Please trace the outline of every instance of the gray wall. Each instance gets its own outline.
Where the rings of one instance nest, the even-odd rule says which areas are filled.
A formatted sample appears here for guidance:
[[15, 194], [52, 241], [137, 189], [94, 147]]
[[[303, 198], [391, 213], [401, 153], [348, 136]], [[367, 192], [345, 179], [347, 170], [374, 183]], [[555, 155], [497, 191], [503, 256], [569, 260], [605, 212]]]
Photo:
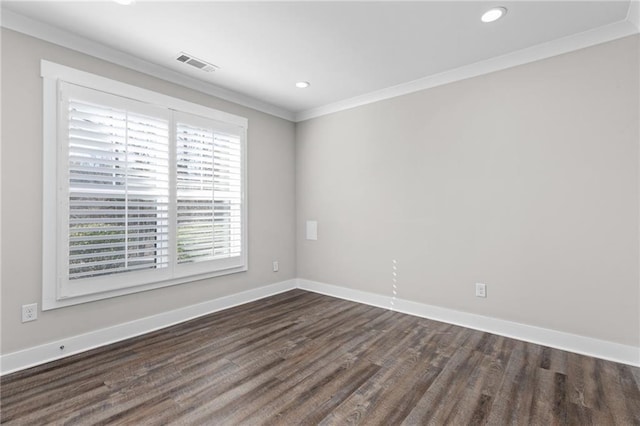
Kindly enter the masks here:
[[[2, 253], [1, 322], [2, 354], [163, 312], [295, 277], [295, 180], [295, 147], [293, 123], [228, 102], [8, 30], [2, 29], [2, 153], [1, 157]], [[38, 321], [22, 324], [20, 320], [21, 304], [41, 302], [42, 181], [42, 85], [40, 75], [40, 58], [48, 60], [245, 117], [249, 120], [248, 144], [249, 206], [249, 272], [124, 296], [40, 313]], [[280, 272], [272, 273], [272, 260], [279, 260]]]
[[[398, 297], [411, 300], [632, 345], [640, 345], [639, 242], [639, 36], [635, 36], [550, 59], [345, 111], [294, 125], [289, 122], [5, 29], [2, 33], [2, 143], [1, 147], [2, 265], [1, 314], [2, 354], [201, 302], [296, 276], [391, 296], [391, 259], [398, 260]], [[37, 322], [20, 323], [20, 305], [41, 301], [42, 97], [39, 59], [45, 59], [249, 118], [249, 272], [43, 312]], [[319, 220], [319, 241], [303, 240], [304, 220]], [[477, 299], [472, 295], [477, 280], [488, 284], [488, 299]], [[280, 260], [280, 273], [271, 273], [271, 260]]]
[[[635, 346], [640, 345], [639, 242], [639, 86], [639, 36], [634, 36], [549, 59], [298, 123], [296, 132], [297, 208], [297, 277], [392, 296], [391, 259], [398, 261], [398, 297], [405, 299]], [[305, 219], [318, 219], [318, 241], [305, 241], [303, 233]], [[474, 282], [488, 284], [488, 298], [474, 298]]]

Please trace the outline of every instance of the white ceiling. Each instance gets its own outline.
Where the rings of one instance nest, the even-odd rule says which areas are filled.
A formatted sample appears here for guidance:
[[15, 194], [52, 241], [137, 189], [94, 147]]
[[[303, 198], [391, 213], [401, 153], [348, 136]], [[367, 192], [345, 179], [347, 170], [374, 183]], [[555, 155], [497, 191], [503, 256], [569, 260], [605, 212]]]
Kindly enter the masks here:
[[[343, 2], [152, 2], [139, 0], [130, 6], [122, 6], [111, 1], [91, 2], [2, 2], [3, 11], [29, 18], [235, 93], [244, 99], [254, 99], [298, 115], [378, 91], [513, 53], [597, 29], [608, 28], [627, 19], [631, 1], [551, 1]], [[220, 70], [208, 74], [178, 62], [174, 59], [181, 50], [219, 66]], [[481, 13], [495, 5], [508, 7], [508, 15], [495, 23], [485, 24], [480, 21]], [[311, 87], [303, 90], [293, 86], [299, 80], [311, 81]]]

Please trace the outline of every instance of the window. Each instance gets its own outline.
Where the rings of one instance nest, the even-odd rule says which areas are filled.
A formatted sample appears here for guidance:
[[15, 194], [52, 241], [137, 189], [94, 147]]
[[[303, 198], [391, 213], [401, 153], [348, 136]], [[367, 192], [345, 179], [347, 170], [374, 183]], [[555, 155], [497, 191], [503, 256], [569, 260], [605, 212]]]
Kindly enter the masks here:
[[44, 93], [44, 192], [43, 310], [225, 274], [247, 270], [246, 200], [246, 119], [43, 61]]

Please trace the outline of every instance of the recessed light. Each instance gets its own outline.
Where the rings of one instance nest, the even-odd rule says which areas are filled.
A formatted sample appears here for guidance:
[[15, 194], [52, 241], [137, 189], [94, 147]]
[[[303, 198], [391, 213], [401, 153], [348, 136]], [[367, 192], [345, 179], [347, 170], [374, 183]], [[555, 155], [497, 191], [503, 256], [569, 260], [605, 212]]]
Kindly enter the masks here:
[[298, 88], [308, 88], [310, 85], [310, 83], [306, 81], [300, 81], [295, 84], [295, 86]]
[[481, 20], [482, 22], [487, 23], [493, 22], [499, 19], [505, 15], [507, 11], [508, 10], [504, 7], [496, 7], [487, 11], [482, 15]]
[[130, 5], [135, 1], [133, 0], [112, 0], [115, 2], [121, 5]]

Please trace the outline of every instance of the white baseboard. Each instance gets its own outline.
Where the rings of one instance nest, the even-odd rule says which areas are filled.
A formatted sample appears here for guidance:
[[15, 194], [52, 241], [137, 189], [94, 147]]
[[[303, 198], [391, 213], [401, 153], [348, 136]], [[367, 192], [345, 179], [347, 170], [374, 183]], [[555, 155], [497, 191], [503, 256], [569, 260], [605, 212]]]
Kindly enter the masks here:
[[568, 351], [640, 367], [640, 348], [549, 329], [542, 328], [401, 299], [393, 299], [388, 296], [302, 279], [291, 279], [163, 313], [83, 334], [62, 339], [8, 354], [0, 355], [0, 374], [4, 375], [150, 332], [208, 314], [267, 297], [297, 288], [347, 300], [418, 316]]
[[[140, 335], [218, 311], [288, 291], [296, 288], [297, 280], [292, 279], [211, 300], [193, 305], [144, 318], [55, 341], [0, 356], [0, 374], [2, 375], [21, 370], [126, 339]], [[64, 345], [63, 351], [59, 348]]]
[[461, 326], [576, 353], [640, 367], [640, 348], [569, 333], [494, 318], [415, 302], [402, 299], [393, 299], [392, 305], [392, 297], [303, 279], [297, 279], [297, 288], [369, 305], [394, 310], [399, 312]]

